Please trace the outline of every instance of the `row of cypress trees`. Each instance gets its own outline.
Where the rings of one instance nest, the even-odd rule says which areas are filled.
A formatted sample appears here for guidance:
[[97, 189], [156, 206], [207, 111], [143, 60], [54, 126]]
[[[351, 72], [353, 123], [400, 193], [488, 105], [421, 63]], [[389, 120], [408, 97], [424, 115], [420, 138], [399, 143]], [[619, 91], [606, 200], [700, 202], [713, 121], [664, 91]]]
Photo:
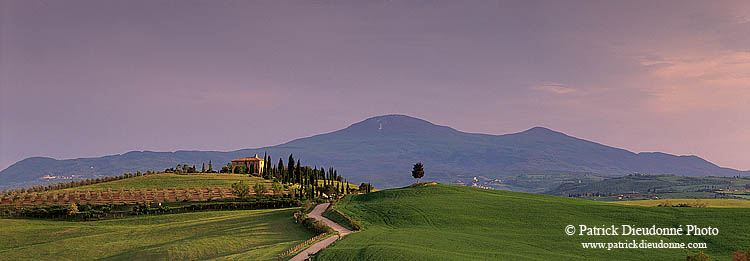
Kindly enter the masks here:
[[319, 167], [302, 166], [300, 159], [295, 159], [293, 154], [290, 154], [285, 164], [283, 158], [279, 158], [278, 164], [273, 164], [271, 156], [266, 153], [264, 156], [264, 167], [261, 171], [260, 175], [264, 178], [270, 180], [276, 180], [284, 184], [297, 184], [301, 187], [293, 191], [294, 194], [302, 198], [313, 198], [319, 196], [323, 193], [330, 195], [334, 194], [339, 195], [350, 193], [351, 189], [348, 182], [344, 177], [340, 176], [335, 168], [331, 167], [326, 171], [324, 167], [318, 168]]

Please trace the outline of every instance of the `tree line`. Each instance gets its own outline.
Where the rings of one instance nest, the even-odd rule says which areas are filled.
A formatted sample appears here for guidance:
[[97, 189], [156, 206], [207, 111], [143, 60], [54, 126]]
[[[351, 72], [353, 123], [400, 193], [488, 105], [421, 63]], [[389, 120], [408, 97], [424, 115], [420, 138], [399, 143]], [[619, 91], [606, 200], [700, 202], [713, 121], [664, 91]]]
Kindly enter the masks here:
[[195, 163], [191, 166], [187, 164], [179, 164], [174, 168], [165, 168], [164, 173], [186, 174], [189, 173], [215, 173], [217, 172], [213, 170], [212, 161], [210, 160], [209, 159], [208, 168], [207, 170], [205, 162], [202, 163], [202, 167], [200, 172], [198, 172]]
[[[330, 166], [327, 171], [324, 167], [319, 167], [302, 166], [300, 159], [295, 159], [293, 153], [288, 156], [286, 163], [283, 158], [279, 158], [277, 163], [273, 164], [271, 156], [266, 153], [263, 158], [264, 159], [263, 166], [257, 175], [267, 180], [273, 181], [273, 191], [280, 189], [284, 185], [290, 188], [289, 193], [290, 197], [304, 199], [311, 199], [320, 197], [324, 194], [328, 196], [339, 196], [355, 192], [350, 186], [346, 178], [338, 174], [338, 170]], [[240, 182], [233, 185], [233, 191], [236, 191], [239, 197], [244, 197], [248, 195], [250, 190], [249, 184]], [[238, 173], [247, 172], [246, 168], [232, 168], [231, 163], [221, 169], [222, 172], [226, 171]], [[258, 183], [253, 188], [258, 197], [262, 197], [266, 188], [264, 184]], [[359, 188], [359, 192], [371, 192], [372, 186], [367, 183], [362, 183]]]
[[36, 192], [43, 192], [77, 187], [113, 181], [136, 177], [155, 174], [157, 173], [154, 171], [148, 171], [144, 172], [138, 171], [134, 173], [125, 173], [118, 176], [109, 176], [98, 178], [91, 178], [53, 184], [45, 186], [33, 186], [28, 188], [24, 187], [19, 188], [15, 189], [4, 189], [1, 194], [7, 196], [14, 195]]
[[[150, 170], [145, 172], [138, 171], [133, 173], [126, 173], [116, 176], [109, 176], [98, 178], [91, 178], [79, 180], [75, 180], [68, 182], [64, 182], [43, 186], [42, 185], [29, 187], [22, 187], [14, 189], [4, 189], [1, 194], [6, 196], [11, 195], [16, 195], [25, 193], [40, 192], [72, 188], [89, 185], [137, 177], [155, 174], [159, 172]], [[177, 174], [192, 173], [197, 173], [195, 165], [191, 166], [184, 164], [177, 164], [176, 168], [166, 168], [163, 173], [173, 173]], [[213, 170], [211, 161], [210, 160], [208, 169], [205, 169], [205, 162], [203, 166], [202, 173], [217, 173]]]

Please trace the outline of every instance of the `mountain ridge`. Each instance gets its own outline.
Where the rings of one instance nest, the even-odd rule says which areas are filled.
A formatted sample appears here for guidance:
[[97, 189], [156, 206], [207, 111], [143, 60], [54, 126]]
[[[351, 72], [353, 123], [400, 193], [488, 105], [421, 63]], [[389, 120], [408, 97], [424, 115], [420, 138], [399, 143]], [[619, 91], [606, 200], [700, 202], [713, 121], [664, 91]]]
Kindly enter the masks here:
[[291, 153], [309, 165], [338, 168], [339, 172], [354, 182], [371, 182], [380, 187], [391, 187], [409, 184], [412, 180], [408, 174], [413, 163], [419, 161], [425, 163], [429, 177], [448, 184], [458, 175], [504, 176], [508, 175], [562, 173], [586, 173], [607, 176], [617, 176], [635, 173], [669, 174], [691, 176], [727, 176], [749, 174], [750, 172], [720, 167], [695, 155], [680, 156], [659, 152], [634, 152], [575, 137], [544, 127], [533, 127], [521, 132], [499, 135], [463, 132], [447, 126], [437, 125], [425, 120], [405, 115], [392, 114], [372, 117], [352, 124], [343, 129], [292, 140], [278, 145], [224, 152], [220, 151], [182, 150], [171, 152], [135, 151], [98, 157], [59, 160], [47, 157], [32, 157], [19, 161], [0, 172], [0, 186], [5, 187], [44, 183], [38, 179], [46, 175], [57, 176], [79, 175], [83, 178], [117, 175], [123, 173], [150, 170], [160, 170], [180, 164], [198, 164], [212, 162], [216, 170], [235, 158], [256, 154], [271, 153], [274, 165], [280, 157], [284, 159]]

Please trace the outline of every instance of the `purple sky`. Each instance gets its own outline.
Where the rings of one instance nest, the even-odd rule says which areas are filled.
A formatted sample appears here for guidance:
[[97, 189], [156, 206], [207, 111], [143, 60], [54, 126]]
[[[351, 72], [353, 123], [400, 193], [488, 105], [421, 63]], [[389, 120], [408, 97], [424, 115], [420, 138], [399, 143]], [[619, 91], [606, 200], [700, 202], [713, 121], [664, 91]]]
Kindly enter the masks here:
[[72, 158], [121, 153], [132, 150], [172, 151], [181, 149], [228, 150], [273, 145], [295, 138], [336, 130], [368, 117], [392, 113], [407, 114], [464, 131], [498, 134], [520, 131], [535, 126], [545, 126], [568, 134], [637, 152], [648, 151], [698, 155], [722, 166], [750, 170], [750, 1], [430, 1], [66, 1], [0, 0], [0, 169], [29, 156]]

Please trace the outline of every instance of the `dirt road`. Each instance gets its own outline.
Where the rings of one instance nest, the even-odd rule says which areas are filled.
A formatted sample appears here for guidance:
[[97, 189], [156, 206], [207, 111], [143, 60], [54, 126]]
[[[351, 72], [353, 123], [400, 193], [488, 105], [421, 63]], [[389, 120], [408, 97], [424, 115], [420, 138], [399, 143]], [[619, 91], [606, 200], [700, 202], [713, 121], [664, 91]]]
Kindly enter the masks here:
[[316, 206], [313, 210], [308, 216], [324, 222], [329, 226], [335, 230], [340, 233], [340, 235], [327, 238], [321, 241], [314, 244], [305, 250], [293, 257], [290, 261], [302, 261], [307, 259], [312, 254], [316, 253], [322, 249], [330, 245], [341, 237], [346, 235], [352, 233], [352, 231], [322, 216], [322, 214], [328, 207], [331, 203], [324, 203]]

